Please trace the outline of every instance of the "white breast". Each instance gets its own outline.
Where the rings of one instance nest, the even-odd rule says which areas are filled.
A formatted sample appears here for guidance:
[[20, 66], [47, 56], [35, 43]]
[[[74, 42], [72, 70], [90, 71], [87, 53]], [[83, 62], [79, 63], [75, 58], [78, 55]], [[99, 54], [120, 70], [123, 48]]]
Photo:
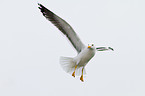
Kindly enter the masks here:
[[85, 49], [77, 55], [74, 59], [76, 62], [78, 66], [85, 66], [95, 54], [95, 50], [96, 51], [94, 48], [92, 49], [87, 48]]

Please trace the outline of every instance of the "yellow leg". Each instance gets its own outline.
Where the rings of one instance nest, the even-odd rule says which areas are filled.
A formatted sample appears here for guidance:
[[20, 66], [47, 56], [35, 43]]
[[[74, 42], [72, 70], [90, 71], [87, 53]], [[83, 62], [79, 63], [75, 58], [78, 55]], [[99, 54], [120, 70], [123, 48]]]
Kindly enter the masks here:
[[77, 67], [77, 66], [76, 64], [74, 72], [72, 74], [73, 77], [75, 77], [75, 71]]
[[83, 77], [83, 72], [84, 68], [82, 68], [82, 74], [80, 78], [81, 81], [84, 82]]

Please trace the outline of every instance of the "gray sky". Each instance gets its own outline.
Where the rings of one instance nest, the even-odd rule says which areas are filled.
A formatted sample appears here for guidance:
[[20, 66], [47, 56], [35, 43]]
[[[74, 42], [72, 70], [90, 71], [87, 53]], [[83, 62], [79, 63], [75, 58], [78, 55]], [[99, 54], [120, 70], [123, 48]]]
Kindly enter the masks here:
[[[70, 0], [41, 0], [37, 1], [31, 0], [2, 0], [1, 3], [0, 10], [1, 14], [0, 23], [1, 28], [0, 29], [0, 96], [145, 96], [145, 43], [145, 1], [143, 0]], [[92, 42], [97, 46], [110, 46], [114, 48], [114, 52], [110, 51], [106, 52], [97, 52], [94, 58], [90, 61], [86, 67], [87, 74], [84, 79], [85, 81], [83, 84], [78, 78], [74, 78], [70, 75], [64, 72], [60, 66], [59, 61], [59, 56], [65, 56], [72, 57], [76, 56], [76, 53], [66, 38], [61, 34], [59, 30], [44, 18], [37, 7], [37, 2], [41, 3], [48, 8], [68, 22], [74, 29], [81, 39], [85, 44], [92, 43]]]

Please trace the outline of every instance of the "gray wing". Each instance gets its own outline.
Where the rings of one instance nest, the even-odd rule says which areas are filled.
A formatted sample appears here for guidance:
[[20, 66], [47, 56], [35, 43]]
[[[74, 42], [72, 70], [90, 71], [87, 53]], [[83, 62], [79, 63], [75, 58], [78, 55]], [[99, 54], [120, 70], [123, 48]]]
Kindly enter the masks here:
[[38, 8], [40, 9], [44, 17], [45, 17], [59, 29], [69, 40], [75, 49], [76, 49], [78, 53], [81, 52], [81, 51], [85, 46], [81, 41], [73, 29], [66, 21], [62, 19], [58, 16], [46, 8], [41, 4], [37, 4], [40, 6]]

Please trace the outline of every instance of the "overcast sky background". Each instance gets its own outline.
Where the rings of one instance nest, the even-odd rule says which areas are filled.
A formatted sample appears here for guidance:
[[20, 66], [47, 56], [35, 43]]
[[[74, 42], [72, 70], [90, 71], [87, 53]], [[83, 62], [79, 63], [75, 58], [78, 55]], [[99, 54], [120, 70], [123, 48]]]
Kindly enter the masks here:
[[[1, 12], [0, 19], [0, 90], [0, 96], [145, 96], [145, 5], [145, 0], [41, 0], [37, 1], [31, 0], [1, 0], [0, 11]], [[64, 72], [60, 66], [59, 61], [59, 56], [65, 56], [72, 57], [76, 56], [76, 53], [66, 38], [61, 34], [59, 30], [43, 17], [41, 13], [38, 8], [37, 2], [41, 3], [52, 11], [59, 16], [68, 22], [74, 29], [81, 39], [85, 44], [92, 43], [92, 42], [97, 46], [110, 46], [114, 48], [114, 52], [110, 51], [104, 52], [97, 52], [93, 59], [90, 61], [86, 67], [87, 74], [84, 79], [85, 82], [83, 84], [79, 79], [79, 77], [75, 78], [68, 74]]]

